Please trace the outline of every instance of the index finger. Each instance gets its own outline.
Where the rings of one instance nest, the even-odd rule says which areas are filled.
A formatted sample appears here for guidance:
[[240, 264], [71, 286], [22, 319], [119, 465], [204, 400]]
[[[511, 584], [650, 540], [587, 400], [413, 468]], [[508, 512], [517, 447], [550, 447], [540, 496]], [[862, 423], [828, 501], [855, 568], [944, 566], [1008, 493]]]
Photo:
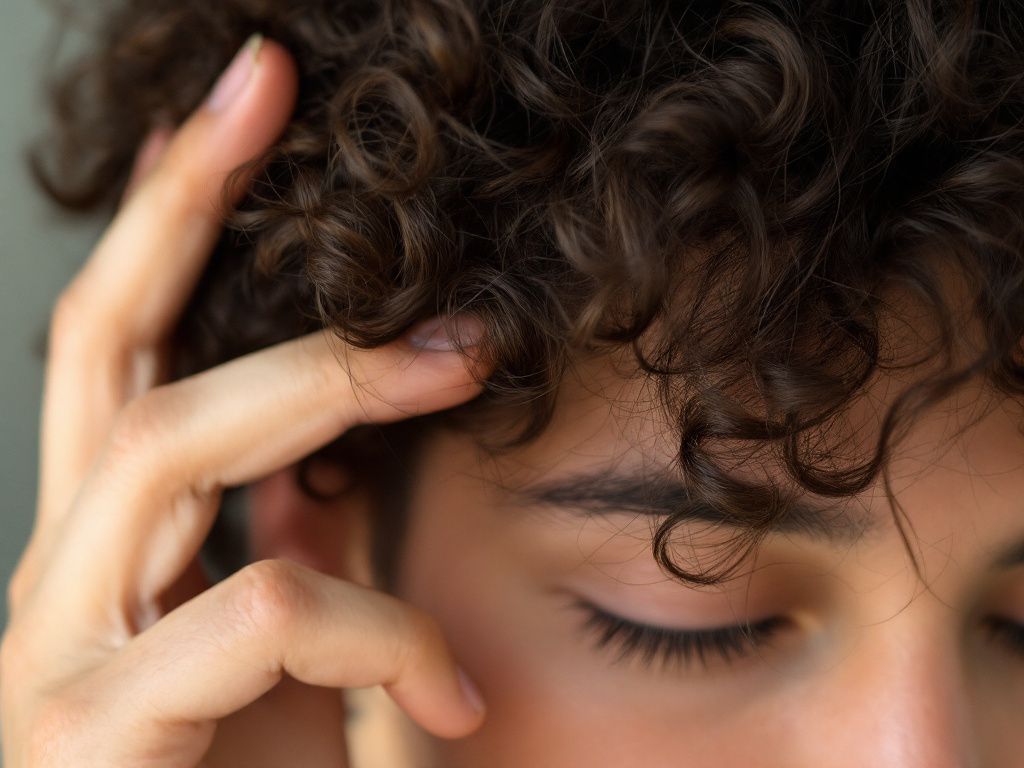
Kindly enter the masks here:
[[[463, 737], [482, 723], [485, 708], [477, 690], [461, 672], [437, 623], [425, 614], [393, 597], [342, 581], [288, 561], [265, 560], [253, 563], [168, 614], [134, 639], [94, 677], [86, 678], [91, 704], [144, 736], [180, 744], [181, 732], [204, 722], [221, 719], [254, 701], [287, 674], [307, 684], [337, 688], [362, 687], [383, 684], [394, 700], [423, 727], [442, 737]], [[158, 717], [161, 734], [141, 731], [153, 723], [122, 722], [141, 713]], [[173, 649], [174, 664], [167, 664], [168, 649]]]

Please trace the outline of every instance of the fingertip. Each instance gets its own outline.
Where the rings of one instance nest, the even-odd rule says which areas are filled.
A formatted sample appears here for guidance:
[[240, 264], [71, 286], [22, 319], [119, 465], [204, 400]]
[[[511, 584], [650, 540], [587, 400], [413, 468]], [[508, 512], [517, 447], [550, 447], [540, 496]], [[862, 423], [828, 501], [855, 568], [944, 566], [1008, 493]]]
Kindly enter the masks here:
[[446, 721], [441, 722], [432, 730], [437, 735], [443, 738], [462, 738], [476, 731], [483, 724], [486, 714], [486, 706], [484, 698], [478, 686], [461, 665], [455, 665], [455, 681], [457, 688], [453, 693], [458, 700], [457, 713]]
[[443, 352], [455, 351], [460, 349], [468, 350], [479, 345], [486, 334], [486, 327], [481, 319], [470, 313], [459, 313], [447, 318], [434, 316], [419, 322], [408, 331], [406, 338], [410, 345], [418, 349]]
[[[288, 50], [281, 44], [256, 31], [245, 41], [213, 83], [200, 111], [219, 121], [226, 119], [238, 112], [248, 112], [253, 101], [258, 101], [264, 96], [269, 94], [273, 101], [267, 105], [274, 113], [291, 112], [297, 95], [299, 74], [295, 60]], [[273, 121], [274, 114], [268, 120]]]
[[275, 111], [278, 117], [288, 117], [294, 108], [298, 93], [299, 72], [297, 64], [291, 53], [280, 43], [270, 38], [264, 38], [257, 57], [257, 66], [254, 76], [257, 80], [254, 99], [267, 98], [272, 101], [267, 105]]
[[233, 204], [245, 193], [251, 177], [258, 169], [253, 161], [280, 137], [292, 116], [297, 102], [299, 75], [297, 64], [287, 49], [278, 42], [257, 34], [252, 36], [215, 80], [205, 101], [187, 120], [170, 148], [171, 164], [186, 169], [188, 174], [200, 176], [202, 182], [216, 180], [206, 197], [216, 204], [217, 191], [224, 185], [223, 194], [219, 202]]
[[481, 720], [486, 711], [486, 705], [482, 695], [478, 687], [473, 681], [462, 667], [458, 667], [457, 674], [464, 699], [470, 706], [473, 711]]
[[475, 384], [481, 384], [495, 367], [487, 353], [487, 327], [481, 318], [469, 312], [461, 312], [446, 318], [434, 316], [421, 321], [413, 326], [405, 335], [405, 341], [413, 350], [433, 355], [439, 352], [442, 360], [449, 361], [459, 360], [464, 370], [472, 375]]
[[[478, 691], [471, 693], [463, 686], [468, 679], [460, 669], [450, 683], [449, 693], [444, 695], [440, 701], [433, 697], [429, 698], [403, 690], [398, 686], [384, 686], [397, 705], [423, 729], [440, 738], [449, 739], [463, 738], [477, 731], [482, 725], [486, 716], [486, 708], [483, 700]], [[470, 681], [469, 684], [475, 691], [475, 687]]]

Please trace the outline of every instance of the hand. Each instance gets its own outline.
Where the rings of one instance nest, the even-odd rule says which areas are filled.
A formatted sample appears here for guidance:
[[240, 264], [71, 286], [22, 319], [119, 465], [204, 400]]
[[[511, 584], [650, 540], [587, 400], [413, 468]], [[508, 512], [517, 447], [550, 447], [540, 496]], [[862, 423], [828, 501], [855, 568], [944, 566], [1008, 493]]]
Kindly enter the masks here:
[[[407, 338], [374, 350], [348, 348], [329, 332], [319, 332], [245, 356], [181, 381], [165, 383], [166, 341], [218, 236], [225, 205], [238, 201], [253, 170], [229, 178], [229, 172], [262, 152], [282, 131], [295, 105], [297, 73], [284, 48], [267, 40], [257, 52], [242, 50], [254, 69], [234, 69], [216, 100], [199, 108], [177, 132], [157, 131], [140, 151], [130, 191], [83, 268], [61, 295], [52, 317], [42, 419], [39, 497], [35, 529], [8, 588], [10, 617], [0, 648], [0, 705], [6, 766], [195, 766], [214, 743], [218, 720], [243, 711], [284, 678], [302, 681], [315, 691], [382, 684], [401, 707], [424, 728], [444, 738], [466, 735], [480, 724], [483, 714], [432, 619], [400, 601], [285, 560], [259, 560], [210, 587], [196, 557], [216, 513], [222, 488], [254, 481], [298, 460], [359, 422], [388, 421], [454, 406], [476, 395], [480, 364], [450, 351], [415, 348]], [[339, 716], [290, 753], [302, 766], [345, 765], [343, 722]], [[258, 712], [265, 740], [268, 714], [280, 716], [281, 727], [268, 735], [288, 745], [287, 710]], [[217, 760], [241, 766], [228, 749], [217, 749]], [[470, 318], [461, 318], [463, 338], [475, 330]]]

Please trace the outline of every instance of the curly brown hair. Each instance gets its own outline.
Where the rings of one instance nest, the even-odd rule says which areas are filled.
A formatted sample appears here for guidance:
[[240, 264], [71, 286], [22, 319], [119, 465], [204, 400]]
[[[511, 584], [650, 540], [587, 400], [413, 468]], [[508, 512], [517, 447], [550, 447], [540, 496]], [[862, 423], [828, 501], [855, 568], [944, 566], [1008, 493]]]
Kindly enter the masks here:
[[[646, 375], [653, 377], [679, 431], [678, 467], [694, 499], [725, 511], [742, 531], [733, 551], [752, 552], [794, 492], [847, 499], [884, 476], [891, 449], [913, 417], [971, 379], [989, 380], [1000, 392], [1018, 397], [1024, 388], [1021, 348], [1024, 313], [1024, 21], [1015, 2], [797, 2], [606, 2], [602, 0], [291, 0], [118, 0], [96, 15], [95, 44], [49, 79], [56, 130], [37, 143], [29, 158], [38, 184], [64, 209], [85, 211], [116, 204], [140, 139], [155, 125], [183, 121], [248, 34], [259, 30], [290, 48], [302, 74], [297, 110], [283, 137], [259, 161], [265, 166], [232, 216], [179, 331], [178, 376], [325, 325], [363, 348], [389, 343], [423, 317], [465, 310], [481, 316], [490, 331], [485, 351], [498, 362], [481, 398], [444, 415], [371, 430], [390, 452], [408, 451], [424, 421], [465, 425], [502, 405], [526, 417], [491, 450], [531, 441], [549, 422], [556, 389], [576, 351], [631, 348]], [[915, 377], [887, 410], [874, 448], [850, 457], [842, 420], [876, 375], [897, 363], [885, 326], [894, 285], [910, 291], [939, 331], [919, 359], [942, 363]], [[952, 304], [943, 276], [949, 266], [962, 276], [971, 317], [982, 329], [968, 355], [955, 354], [963, 305]], [[728, 577], [731, 567], [690, 572], [669, 557], [673, 517], [654, 536], [655, 555], [669, 573], [696, 584]], [[372, 455], [359, 429], [319, 453], [352, 460]], [[769, 462], [783, 471], [775, 480], [753, 481], [734, 472], [739, 458]]]

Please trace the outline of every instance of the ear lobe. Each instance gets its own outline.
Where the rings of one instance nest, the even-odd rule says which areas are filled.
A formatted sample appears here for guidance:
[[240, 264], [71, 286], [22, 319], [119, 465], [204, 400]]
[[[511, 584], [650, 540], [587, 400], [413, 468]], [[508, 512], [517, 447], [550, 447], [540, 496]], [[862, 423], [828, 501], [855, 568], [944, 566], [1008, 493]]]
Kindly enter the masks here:
[[[324, 573], [367, 586], [371, 584], [369, 545], [370, 493], [353, 482], [333, 498], [325, 501], [312, 498], [299, 486], [297, 465], [292, 465], [249, 485], [247, 489], [249, 512], [249, 547], [254, 559], [283, 558], [295, 561]], [[318, 472], [316, 488], [342, 489], [344, 480], [340, 475], [330, 478]]]

